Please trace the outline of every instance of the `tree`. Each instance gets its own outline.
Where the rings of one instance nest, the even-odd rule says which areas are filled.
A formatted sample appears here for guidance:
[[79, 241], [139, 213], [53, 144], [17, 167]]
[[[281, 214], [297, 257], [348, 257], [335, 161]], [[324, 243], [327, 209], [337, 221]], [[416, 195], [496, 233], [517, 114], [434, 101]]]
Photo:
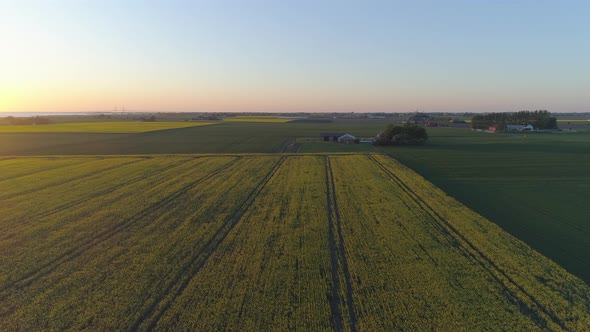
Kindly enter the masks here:
[[374, 143], [376, 145], [419, 145], [423, 144], [428, 138], [427, 134], [426, 129], [415, 124], [406, 124], [402, 126], [395, 126], [392, 124], [387, 126], [383, 133], [378, 136]]

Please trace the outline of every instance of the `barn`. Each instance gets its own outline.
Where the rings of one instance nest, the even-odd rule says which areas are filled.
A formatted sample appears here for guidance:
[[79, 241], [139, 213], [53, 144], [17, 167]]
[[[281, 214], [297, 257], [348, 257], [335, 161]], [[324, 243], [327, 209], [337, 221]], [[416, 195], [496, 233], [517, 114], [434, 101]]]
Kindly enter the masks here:
[[338, 138], [346, 134], [342, 133], [320, 133], [320, 137], [325, 141], [330, 141], [330, 139], [331, 137], [333, 141], [338, 141]]
[[356, 139], [357, 138], [349, 134], [345, 134], [339, 137], [338, 138], [338, 142], [341, 143], [345, 143], [347, 144], [354, 143], [354, 142]]
[[520, 132], [525, 131], [533, 131], [534, 129], [535, 128], [531, 125], [521, 125], [507, 124], [506, 127], [506, 131], [516, 131]]

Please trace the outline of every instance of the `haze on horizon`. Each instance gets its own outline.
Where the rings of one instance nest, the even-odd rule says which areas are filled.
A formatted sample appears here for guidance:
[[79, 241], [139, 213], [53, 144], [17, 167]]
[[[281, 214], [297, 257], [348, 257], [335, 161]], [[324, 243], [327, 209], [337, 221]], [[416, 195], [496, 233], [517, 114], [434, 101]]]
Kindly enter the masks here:
[[319, 1], [231, 1], [227, 0], [195, 1], [0, 1], [0, 112], [19, 112], [107, 111], [119, 108], [152, 111], [393, 112], [405, 112], [417, 109], [429, 112], [465, 112], [514, 111], [524, 109], [547, 109], [553, 112], [590, 112], [590, 19], [590, 3], [583, 1]]

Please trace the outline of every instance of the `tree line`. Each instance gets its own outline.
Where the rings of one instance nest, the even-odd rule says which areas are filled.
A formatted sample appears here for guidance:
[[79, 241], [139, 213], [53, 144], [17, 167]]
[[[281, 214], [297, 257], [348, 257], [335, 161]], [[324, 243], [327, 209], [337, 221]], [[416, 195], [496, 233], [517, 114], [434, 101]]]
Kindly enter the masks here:
[[490, 127], [495, 127], [497, 131], [501, 131], [505, 129], [506, 125], [510, 124], [521, 125], [531, 125], [537, 129], [557, 129], [557, 122], [556, 118], [551, 116], [551, 113], [546, 110], [537, 110], [533, 111], [526, 110], [515, 112], [493, 113], [476, 115], [471, 119], [472, 129], [487, 129]]

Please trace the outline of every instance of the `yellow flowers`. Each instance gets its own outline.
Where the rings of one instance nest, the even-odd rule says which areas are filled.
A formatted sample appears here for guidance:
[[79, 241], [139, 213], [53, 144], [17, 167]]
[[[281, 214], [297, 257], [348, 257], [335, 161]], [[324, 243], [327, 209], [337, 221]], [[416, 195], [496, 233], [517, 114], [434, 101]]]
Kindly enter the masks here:
[[505, 328], [519, 330], [580, 330], [589, 325], [590, 287], [486, 220], [465, 207], [398, 162], [381, 154], [277, 155], [222, 155], [18, 158], [0, 160], [0, 240], [0, 330], [81, 329], [110, 330], [325, 330], [491, 330]]

